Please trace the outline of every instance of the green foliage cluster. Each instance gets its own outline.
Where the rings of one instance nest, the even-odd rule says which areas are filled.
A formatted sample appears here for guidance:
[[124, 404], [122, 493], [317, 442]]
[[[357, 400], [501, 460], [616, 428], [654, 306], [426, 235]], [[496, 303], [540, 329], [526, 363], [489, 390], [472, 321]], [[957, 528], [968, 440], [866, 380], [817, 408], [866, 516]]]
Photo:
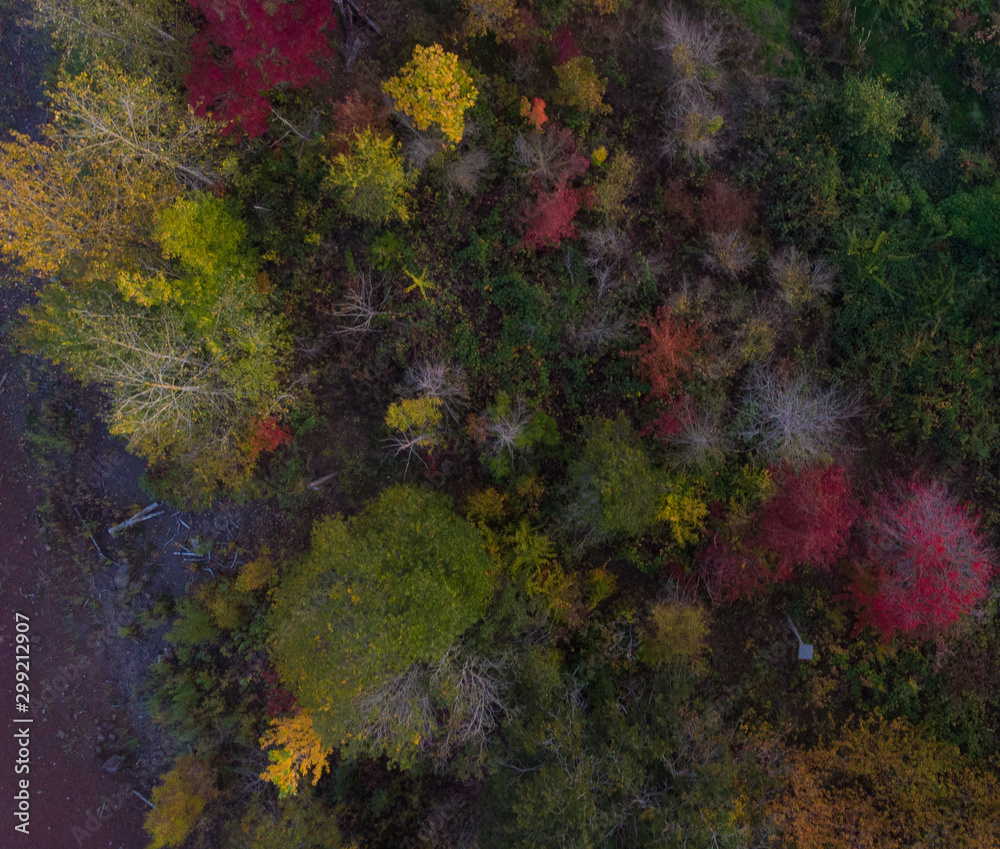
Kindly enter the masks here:
[[348, 736], [360, 733], [360, 702], [414, 664], [437, 661], [485, 611], [492, 596], [492, 563], [479, 530], [453, 512], [446, 499], [407, 485], [388, 488], [358, 517], [348, 520], [336, 517], [317, 522], [309, 555], [282, 578], [268, 622], [272, 649], [281, 677], [303, 706], [313, 712], [318, 735], [331, 747], [343, 746]]

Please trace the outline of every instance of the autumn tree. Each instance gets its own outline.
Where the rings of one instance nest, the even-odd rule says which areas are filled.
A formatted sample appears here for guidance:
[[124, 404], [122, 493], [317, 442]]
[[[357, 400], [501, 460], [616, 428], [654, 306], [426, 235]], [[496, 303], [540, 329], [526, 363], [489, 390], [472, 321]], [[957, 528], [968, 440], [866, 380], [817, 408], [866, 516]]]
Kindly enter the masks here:
[[190, 45], [193, 56], [191, 70], [186, 79], [191, 105], [199, 116], [207, 115], [222, 125], [223, 132], [231, 133], [239, 127], [252, 139], [267, 131], [267, 119], [273, 110], [267, 94], [280, 87], [296, 89], [326, 77], [325, 62], [333, 55], [328, 36], [335, 26], [330, 0], [280, 0], [273, 2], [258, 0], [188, 0], [205, 19], [205, 25]]
[[[315, 523], [310, 554], [285, 573], [276, 594], [268, 625], [275, 663], [283, 681], [313, 718], [317, 734], [326, 747], [393, 743], [384, 753], [396, 761], [408, 761], [419, 746], [419, 726], [408, 731], [405, 746], [396, 731], [372, 742], [372, 710], [398, 703], [399, 687], [412, 685], [411, 666], [436, 662], [485, 611], [492, 594], [492, 562], [479, 529], [453, 512], [447, 498], [414, 487], [397, 485], [386, 490], [356, 518], [331, 517]], [[382, 712], [386, 722], [399, 710]], [[421, 688], [409, 691], [419, 702]]]
[[193, 829], [206, 804], [216, 795], [215, 782], [215, 771], [193, 754], [184, 754], [178, 758], [159, 786], [155, 787], [152, 792], [153, 807], [147, 815], [144, 825], [145, 830], [151, 835], [150, 849], [167, 849], [181, 846]]
[[450, 142], [456, 144], [461, 141], [465, 126], [464, 114], [475, 102], [478, 93], [472, 78], [461, 66], [457, 55], [445, 52], [440, 45], [435, 44], [428, 47], [416, 45], [410, 62], [402, 68], [399, 74], [383, 83], [383, 91], [391, 97], [397, 109], [408, 116], [419, 130], [426, 130], [436, 123]]
[[114, 276], [119, 270], [162, 265], [149, 226], [161, 209], [175, 200], [184, 186], [207, 186], [218, 180], [219, 148], [212, 126], [195, 116], [163, 85], [148, 75], [129, 74], [115, 66], [99, 63], [93, 69], [73, 75], [62, 73], [52, 94], [54, 120], [42, 128], [40, 143], [15, 133], [13, 141], [0, 143], [0, 226], [4, 233], [4, 251], [18, 255], [27, 270], [50, 276], [56, 273], [72, 279]]
[[674, 317], [668, 308], [660, 307], [654, 317], [649, 317], [640, 322], [639, 327], [648, 331], [650, 336], [633, 355], [637, 359], [639, 375], [651, 385], [651, 391], [654, 397], [663, 401], [678, 395], [682, 382], [691, 375], [693, 360], [700, 345], [701, 338], [698, 328]]
[[332, 750], [324, 746], [316, 733], [312, 717], [307, 710], [298, 710], [292, 717], [272, 719], [269, 729], [260, 739], [260, 746], [266, 750], [272, 748], [268, 755], [270, 766], [260, 777], [277, 785], [282, 798], [296, 793], [302, 778], [311, 778], [311, 783], [315, 786], [328, 766], [327, 759]]
[[147, 74], [130, 74], [111, 64], [100, 63], [74, 76], [62, 75], [52, 96], [56, 112], [55, 122], [65, 143], [77, 145], [86, 161], [99, 159], [116, 167], [129, 167], [141, 162], [173, 174], [184, 185], [204, 189], [220, 181], [221, 154], [215, 129], [209, 122], [196, 116], [180, 102], [167, 86]]
[[758, 367], [750, 375], [745, 385], [737, 429], [739, 437], [748, 448], [771, 463], [786, 461], [794, 466], [826, 460], [842, 438], [845, 420], [855, 412], [856, 406], [835, 387], [821, 388], [805, 373], [783, 376], [765, 367]]
[[400, 145], [390, 137], [377, 135], [365, 127], [349, 140], [349, 153], [339, 153], [333, 158], [328, 179], [329, 186], [339, 194], [339, 201], [344, 212], [369, 223], [385, 225], [392, 221], [405, 221], [409, 219], [408, 193], [415, 184], [415, 175], [406, 173], [399, 151]]
[[98, 61], [108, 61], [136, 71], [148, 71], [153, 64], [174, 64], [186, 47], [187, 28], [185, 18], [179, 11], [178, 0], [31, 0], [35, 23], [49, 28], [57, 44], [67, 53], [76, 53]]
[[158, 252], [148, 228], [159, 207], [177, 197], [178, 187], [173, 179], [139, 162], [127, 169], [97, 157], [89, 161], [82, 158], [78, 147], [49, 126], [42, 128], [42, 143], [15, 132], [11, 142], [0, 142], [0, 229], [4, 253], [18, 257], [26, 271], [50, 277], [57, 275], [68, 280], [104, 275], [108, 270], [134, 266], [143, 261], [156, 262]]
[[868, 520], [868, 553], [871, 571], [857, 580], [852, 592], [863, 613], [864, 619], [888, 637], [896, 633], [930, 636], [943, 632], [986, 597], [990, 578], [996, 570], [995, 556], [982, 538], [977, 522], [939, 481], [911, 483], [894, 496], [879, 496]]
[[837, 557], [845, 552], [849, 533], [860, 511], [852, 496], [850, 484], [843, 466], [805, 467], [797, 473], [786, 463], [771, 471], [775, 487], [773, 496], [760, 508], [759, 542], [764, 548], [776, 557], [779, 575], [790, 575], [797, 564], [805, 562], [818, 569], [829, 569]]
[[775, 845], [793, 845], [801, 849], [882, 849], [886, 847], [937, 845], [966, 849], [997, 845], [999, 837], [995, 813], [1000, 800], [1000, 786], [993, 772], [975, 767], [953, 746], [937, 740], [900, 718], [889, 723], [878, 721], [847, 724], [833, 741], [807, 750], [792, 750], [785, 758], [787, 769], [784, 787], [768, 808]]
[[57, 283], [42, 290], [38, 302], [28, 309], [24, 338], [30, 348], [65, 366], [79, 379], [105, 387], [111, 397], [110, 432], [128, 437], [130, 449], [154, 463], [165, 462], [181, 469], [192, 496], [209, 494], [215, 486], [238, 486], [251, 471], [246, 442], [256, 422], [280, 407], [280, 371], [286, 345], [279, 321], [268, 314], [257, 284], [255, 262], [239, 247], [240, 226], [223, 202], [207, 195], [182, 201], [159, 220], [158, 229], [163, 252], [177, 262], [170, 273], [121, 272], [116, 280], [69, 289]]

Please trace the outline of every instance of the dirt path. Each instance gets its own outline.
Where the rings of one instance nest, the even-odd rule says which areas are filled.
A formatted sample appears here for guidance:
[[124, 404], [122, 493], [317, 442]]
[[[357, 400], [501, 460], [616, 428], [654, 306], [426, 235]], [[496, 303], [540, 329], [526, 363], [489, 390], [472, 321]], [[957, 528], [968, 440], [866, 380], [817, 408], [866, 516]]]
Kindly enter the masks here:
[[[39, 487], [40, 473], [36, 463], [21, 450], [29, 392], [46, 390], [27, 386], [22, 374], [32, 372], [10, 348], [8, 334], [25, 293], [0, 285], [0, 618], [0, 683], [3, 736], [0, 754], [0, 846], [51, 849], [82, 846], [142, 849], [149, 841], [141, 826], [148, 807], [133, 791], [149, 795], [148, 787], [134, 787], [128, 779], [141, 764], [127, 762], [130, 748], [117, 738], [130, 718], [117, 702], [119, 689], [107, 680], [106, 647], [116, 636], [94, 627], [92, 617], [77, 614], [88, 594], [81, 577], [75, 577], [72, 555], [58, 548], [50, 549], [39, 533], [37, 507], [44, 496]], [[44, 46], [31, 32], [22, 32], [15, 24], [16, 10], [0, 8], [0, 120], [3, 126], [29, 133], [44, 117], [38, 83], [46, 57]], [[20, 713], [16, 699], [16, 651], [29, 653], [21, 672], [27, 672], [28, 711]], [[146, 775], [163, 764], [143, 764]], [[124, 753], [106, 757], [107, 750], [117, 748]], [[27, 823], [18, 813], [26, 805]]]

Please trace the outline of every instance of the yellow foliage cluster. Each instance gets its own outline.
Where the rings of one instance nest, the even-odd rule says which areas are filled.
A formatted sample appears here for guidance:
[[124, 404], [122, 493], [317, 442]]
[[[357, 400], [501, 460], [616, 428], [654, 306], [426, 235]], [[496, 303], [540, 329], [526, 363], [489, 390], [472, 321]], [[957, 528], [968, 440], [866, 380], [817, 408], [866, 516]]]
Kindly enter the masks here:
[[423, 397], [415, 399], [404, 399], [389, 406], [385, 419], [385, 423], [390, 429], [408, 433], [424, 433], [436, 430], [441, 424], [443, 417], [441, 409], [442, 403], [440, 398]]
[[434, 123], [438, 124], [445, 135], [453, 144], [458, 144], [464, 133], [464, 112], [474, 105], [478, 92], [470, 75], [460, 67], [458, 56], [444, 51], [440, 45], [435, 44], [428, 47], [417, 45], [411, 60], [398, 75], [383, 83], [383, 91], [393, 99], [397, 108], [411, 118], [418, 129], [426, 130]]
[[559, 84], [553, 98], [556, 102], [576, 109], [585, 113], [607, 114], [611, 112], [611, 107], [602, 102], [606, 87], [606, 81], [598, 77], [593, 60], [588, 57], [576, 56], [565, 63], [556, 67], [555, 71]]
[[143, 827], [152, 837], [149, 849], [162, 849], [180, 846], [191, 831], [205, 806], [215, 794], [215, 773], [192, 753], [178, 758], [171, 769], [165, 776], [162, 784], [153, 789], [152, 798], [155, 807], [149, 811]]
[[697, 543], [704, 532], [708, 508], [703, 500], [689, 490], [667, 493], [657, 517], [658, 521], [670, 524], [671, 532], [677, 546], [683, 547]]
[[311, 772], [314, 786], [328, 767], [327, 759], [333, 750], [324, 746], [314, 728], [312, 716], [308, 711], [302, 710], [293, 717], [272, 720], [270, 729], [259, 739], [262, 749], [277, 747], [267, 755], [272, 763], [260, 777], [277, 785], [281, 798], [297, 793], [300, 780]]
[[[638, 165], [633, 157], [623, 151], [617, 151], [607, 168], [604, 178], [593, 187], [593, 207], [596, 212], [615, 222], [624, 220], [628, 215], [627, 199], [632, 190], [639, 173]], [[592, 154], [592, 162], [597, 165], [602, 164], [608, 153], [602, 146]], [[604, 156], [594, 161], [600, 151], [604, 151]]]
[[259, 556], [242, 567], [236, 581], [235, 588], [242, 593], [250, 593], [263, 588], [272, 581], [277, 572], [277, 567], [265, 551]]
[[462, 5], [466, 12], [466, 18], [463, 30], [464, 37], [474, 37], [484, 35], [488, 32], [492, 32], [502, 40], [508, 40], [513, 37], [516, 31], [512, 24], [512, 20], [515, 16], [517, 11], [517, 0], [462, 0]]

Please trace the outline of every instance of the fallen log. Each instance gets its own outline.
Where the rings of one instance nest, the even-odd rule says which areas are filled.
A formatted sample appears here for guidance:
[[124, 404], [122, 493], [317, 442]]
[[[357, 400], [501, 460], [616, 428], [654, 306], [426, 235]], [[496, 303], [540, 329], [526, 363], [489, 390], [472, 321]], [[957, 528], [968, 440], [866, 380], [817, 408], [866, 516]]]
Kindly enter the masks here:
[[160, 506], [156, 501], [141, 510], [129, 519], [110, 528], [108, 533], [113, 537], [119, 532], [141, 522], [146, 521], [162, 514], [163, 510], [153, 512], [156, 508]]

